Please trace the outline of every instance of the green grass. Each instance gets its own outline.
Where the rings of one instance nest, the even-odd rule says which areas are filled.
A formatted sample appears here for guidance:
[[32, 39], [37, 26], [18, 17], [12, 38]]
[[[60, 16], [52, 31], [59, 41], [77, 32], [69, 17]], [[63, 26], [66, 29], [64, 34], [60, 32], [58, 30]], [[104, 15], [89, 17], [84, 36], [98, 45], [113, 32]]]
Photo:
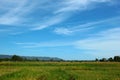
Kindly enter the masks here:
[[0, 62], [0, 80], [120, 80], [120, 63], [112, 62]]

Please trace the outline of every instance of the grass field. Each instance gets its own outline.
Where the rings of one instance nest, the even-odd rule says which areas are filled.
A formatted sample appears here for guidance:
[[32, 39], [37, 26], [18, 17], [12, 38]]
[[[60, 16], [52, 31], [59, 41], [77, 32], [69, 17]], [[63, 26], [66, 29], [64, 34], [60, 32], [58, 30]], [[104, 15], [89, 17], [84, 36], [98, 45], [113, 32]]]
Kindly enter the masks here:
[[112, 62], [0, 62], [0, 80], [120, 80], [120, 63]]

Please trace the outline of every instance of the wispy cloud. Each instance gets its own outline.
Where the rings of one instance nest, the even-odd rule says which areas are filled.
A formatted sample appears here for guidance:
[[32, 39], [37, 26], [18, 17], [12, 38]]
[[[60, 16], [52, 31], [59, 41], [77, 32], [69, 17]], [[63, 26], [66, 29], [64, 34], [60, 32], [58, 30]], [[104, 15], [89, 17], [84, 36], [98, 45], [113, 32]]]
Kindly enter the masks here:
[[69, 46], [67, 47], [73, 47], [77, 49], [78, 50], [82, 50], [82, 53], [85, 55], [90, 55], [95, 57], [93, 58], [98, 57], [106, 57], [110, 56], [119, 55], [120, 49], [120, 37], [119, 39], [120, 33], [120, 27], [115, 27], [117, 28], [113, 28], [101, 31], [102, 32], [98, 32], [95, 34], [90, 34], [92, 35], [88, 38], [79, 40], [69, 41], [70, 40], [66, 41], [58, 41], [60, 40], [56, 41], [40, 42], [20, 42], [14, 43], [20, 47], [29, 49], [34, 48], [56, 48]]
[[[70, 17], [72, 13], [68, 13], [69, 11], [73, 12], [77, 10], [85, 10], [90, 8], [90, 4], [89, 6], [90, 3], [91, 5], [97, 3], [106, 3], [112, 1], [110, 0], [103, 0], [99, 1], [95, 0], [73, 0], [75, 1], [71, 0], [64, 0], [64, 2], [63, 0], [59, 9], [59, 6], [57, 10], [56, 8], [53, 12], [55, 13], [56, 16], [57, 14], [57, 17], [55, 16], [49, 20], [43, 23], [44, 24], [39, 24], [41, 25], [32, 29], [33, 30], [39, 30], [52, 26], [62, 22], [66, 20]], [[66, 29], [63, 30], [66, 31], [62, 34], [68, 34], [70, 32], [72, 31], [67, 32], [69, 31]], [[59, 29], [55, 30], [55, 31], [59, 33], [60, 29], [58, 30]]]
[[107, 3], [113, 0], [65, 0], [65, 2], [64, 2], [62, 7], [56, 11], [55, 12], [55, 13], [68, 12], [79, 10], [79, 11], [89, 9], [91, 5], [92, 7], [94, 4], [101, 3]]
[[118, 16], [116, 17], [111, 18], [98, 21], [91, 22], [83, 24], [78, 25], [76, 26], [72, 26], [68, 28], [66, 27], [60, 27], [55, 29], [54, 32], [57, 34], [70, 35], [76, 32], [83, 32], [87, 31], [92, 30], [99, 27], [101, 28], [103, 26], [104, 27], [109, 24], [109, 25], [114, 26], [118, 25], [120, 23], [118, 23], [120, 19], [120, 17]]
[[[72, 14], [73, 13], [68, 13], [69, 11], [73, 12], [77, 10], [86, 10], [90, 8], [90, 6], [98, 3], [107, 3], [113, 0], [99, 0], [101, 1], [95, 0], [70, 0], [56, 1], [56, 5], [54, 5], [53, 6], [52, 1], [35, 1], [31, 0], [31, 2], [27, 0], [23, 0], [19, 1], [15, 0], [14, 1], [4, 0], [5, 1], [0, 1], [0, 6], [1, 12], [0, 17], [1, 15], [0, 20], [0, 24], [4, 25], [8, 25], [23, 26], [27, 26], [27, 27], [29, 26], [28, 30], [39, 30], [50, 27], [51, 26], [58, 24], [68, 19]], [[30, 13], [34, 13], [35, 11], [36, 9], [38, 13], [37, 16], [38, 14], [41, 16], [37, 17], [35, 15], [31, 15]], [[43, 17], [49, 17], [45, 20], [42, 20], [45, 18]]]
[[15, 44], [20, 45], [21, 45], [27, 48], [28, 46], [29, 48], [32, 47], [30, 48], [37, 47], [50, 47], [65, 46], [69, 46], [73, 45], [71, 46], [76, 46], [77, 48], [89, 50], [98, 50], [102, 51], [103, 49], [103, 51], [114, 50], [119, 50], [120, 44], [119, 45], [120, 41], [120, 37], [119, 39], [120, 33], [120, 29], [118, 26], [117, 28], [113, 28], [103, 31], [100, 32], [94, 35], [95, 34], [91, 34], [91, 37], [83, 40], [74, 41], [68, 42], [70, 41], [64, 42], [66, 41], [57, 41], [41, 42], [37, 42], [39, 43], [33, 42], [25, 42], [27, 43], [23, 42], [24, 43], [18, 42]]
[[103, 31], [99, 33], [98, 33], [92, 37], [84, 40], [80, 40], [76, 42], [76, 46], [81, 49], [91, 50], [102, 51], [113, 51], [111, 50], [116, 51], [120, 51], [120, 47], [119, 49], [120, 45], [120, 38], [117, 36], [120, 36], [120, 28], [118, 27], [119, 28], [114, 28], [104, 31]]
[[101, 58], [106, 57], [106, 58], [108, 57], [112, 57], [116, 55], [120, 55], [120, 37], [119, 39], [120, 33], [120, 28], [118, 27], [119, 28], [114, 28], [99, 32], [100, 33], [97, 33], [91, 37], [83, 40], [80, 40], [76, 41], [75, 45], [76, 47], [77, 48], [81, 50], [84, 50], [83, 54], [84, 52], [86, 55], [90, 55], [97, 58]]
[[69, 28], [56, 28], [54, 31], [55, 33], [60, 34], [69, 35], [73, 33], [75, 31], [71, 30], [67, 29]]
[[[37, 27], [32, 28], [31, 30], [39, 30], [52, 26], [61, 22], [65, 20], [67, 17], [67, 15], [63, 15], [62, 14], [54, 16], [43, 23], [39, 24], [36, 24]], [[62, 17], [65, 16], [66, 16], [66, 17]]]
[[53, 31], [57, 34], [62, 35], [71, 35], [76, 32], [85, 32], [91, 29], [93, 29], [93, 27], [86, 27], [82, 28], [84, 27], [78, 28], [72, 27], [74, 28], [57, 28]]
[[[2, 1], [2, 6], [4, 6], [3, 9], [4, 11], [4, 8], [9, 8], [7, 12], [6, 10], [6, 14], [5, 12], [0, 19], [0, 24], [2, 24], [9, 25], [14, 24], [19, 20], [18, 15], [22, 13], [19, 13], [23, 11], [23, 7], [24, 7], [27, 1], [26, 0], [18, 1], [12, 1], [4, 0], [6, 1]], [[8, 5], [7, 6], [7, 4], [8, 4]], [[6, 6], [8, 7], [5, 7]]]
[[37, 42], [39, 43], [31, 42], [22, 42], [24, 43], [18, 42], [14, 44], [16, 44], [22, 46], [24, 48], [32, 48], [45, 47], [56, 47], [67, 46], [71, 46], [75, 43], [70, 42], [66, 42], [58, 41], [51, 41], [47, 42]]

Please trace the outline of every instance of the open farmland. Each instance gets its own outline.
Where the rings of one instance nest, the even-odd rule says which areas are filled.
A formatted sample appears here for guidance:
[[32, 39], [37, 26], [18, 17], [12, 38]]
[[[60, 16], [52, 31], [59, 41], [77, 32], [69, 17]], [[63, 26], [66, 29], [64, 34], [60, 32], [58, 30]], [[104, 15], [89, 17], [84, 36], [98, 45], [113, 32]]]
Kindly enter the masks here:
[[0, 80], [120, 80], [120, 63], [114, 62], [0, 62]]

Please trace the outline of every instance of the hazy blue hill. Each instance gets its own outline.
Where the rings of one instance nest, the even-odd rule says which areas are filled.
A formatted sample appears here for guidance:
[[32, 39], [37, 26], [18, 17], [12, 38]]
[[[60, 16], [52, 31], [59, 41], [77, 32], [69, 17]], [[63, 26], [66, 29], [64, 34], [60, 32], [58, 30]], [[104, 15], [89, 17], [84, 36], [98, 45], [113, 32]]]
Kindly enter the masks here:
[[9, 59], [13, 56], [11, 55], [2, 55], [1, 53], [0, 58], [0, 59], [9, 58]]
[[22, 56], [22, 57], [27, 59], [30, 60], [37, 60], [35, 59], [40, 60], [62, 60], [62, 59], [55, 57], [37, 57], [31, 56], [33, 57], [29, 56]]
[[[28, 60], [45, 60], [45, 61], [49, 60], [53, 60], [54, 62], [54, 60], [58, 61], [62, 60], [62, 59], [55, 57], [42, 57], [30, 56], [19, 56], [21, 57]], [[2, 55], [1, 53], [0, 58], [0, 59], [9, 58], [9, 59], [12, 58], [13, 55]]]

